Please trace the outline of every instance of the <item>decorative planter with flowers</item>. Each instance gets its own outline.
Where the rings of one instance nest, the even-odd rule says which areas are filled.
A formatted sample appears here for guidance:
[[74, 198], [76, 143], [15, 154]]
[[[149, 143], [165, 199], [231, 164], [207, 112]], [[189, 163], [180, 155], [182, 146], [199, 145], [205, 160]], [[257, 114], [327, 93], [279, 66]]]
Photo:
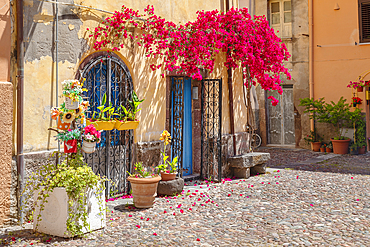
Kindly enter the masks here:
[[93, 124], [97, 130], [113, 130], [116, 122], [113, 118], [115, 115], [114, 111], [114, 107], [110, 104], [109, 106], [105, 106], [106, 102], [107, 102], [106, 97], [106, 93], [105, 93], [102, 98], [100, 106], [97, 106], [98, 111], [94, 111], [92, 116], [91, 119], [87, 119], [86, 123], [89, 125]]
[[138, 109], [139, 104], [141, 104], [144, 100], [145, 99], [140, 100], [135, 92], [133, 90], [132, 95], [132, 100], [129, 100], [129, 106], [127, 109], [126, 107], [121, 105], [121, 107], [116, 115], [119, 117], [116, 120], [115, 129], [120, 130], [124, 130], [135, 129], [139, 126], [139, 122], [136, 118], [136, 114], [142, 109]]
[[[104, 185], [107, 179], [95, 174], [90, 166], [85, 163], [83, 157], [81, 150], [82, 132], [86, 143], [91, 140], [96, 142], [101, 136], [94, 131], [92, 126], [88, 126], [85, 132], [83, 126], [83, 120], [80, 125], [75, 122], [84, 118], [84, 111], [86, 111], [88, 103], [82, 103], [75, 109], [67, 109], [64, 102], [60, 107], [52, 109], [51, 114], [52, 119], [60, 119], [70, 124], [70, 129], [64, 131], [52, 128], [48, 128], [58, 132], [56, 139], [64, 142], [64, 153], [54, 152], [48, 162], [31, 174], [26, 184], [22, 194], [26, 201], [34, 199], [32, 204], [25, 203], [21, 209], [25, 215], [29, 215], [29, 220], [33, 220], [34, 230], [52, 235], [63, 237], [71, 237], [80, 236], [85, 233], [105, 227], [105, 198], [104, 193], [105, 189]], [[59, 129], [66, 127], [58, 125]], [[60, 159], [61, 163], [57, 163]], [[77, 98], [81, 95], [76, 95]]]
[[353, 105], [355, 108], [357, 104], [358, 105], [362, 103], [362, 99], [358, 97], [353, 97], [352, 99]]
[[148, 208], [153, 207], [154, 200], [157, 194], [157, 189], [158, 183], [161, 179], [161, 177], [149, 171], [146, 171], [141, 162], [139, 162], [134, 165], [135, 173], [133, 174], [127, 173], [129, 174], [128, 181], [131, 183], [133, 199], [135, 207], [140, 208]]
[[96, 129], [93, 124], [86, 126], [84, 129], [83, 138], [82, 151], [86, 153], [93, 153], [95, 150], [96, 144], [100, 142], [101, 134], [101, 132], [96, 130]]
[[370, 86], [370, 81], [365, 81], [361, 80], [359, 81], [350, 81], [348, 85], [347, 86], [348, 88], [352, 88], [356, 90], [358, 91], [356, 92], [363, 92], [363, 88], [366, 87]]
[[317, 133], [316, 129], [313, 130], [315, 131], [310, 131], [310, 134], [305, 137], [304, 140], [308, 143], [306, 144], [311, 144], [311, 150], [313, 150], [315, 152], [319, 152], [322, 143], [322, 139]]
[[156, 168], [158, 169], [158, 173], [160, 173], [162, 178], [162, 181], [168, 181], [173, 180], [176, 178], [177, 170], [178, 157], [173, 158], [172, 162], [168, 161], [169, 156], [166, 155], [166, 147], [171, 141], [171, 137], [170, 133], [166, 130], [165, 129], [161, 135], [160, 140], [164, 142], [164, 149], [162, 153], [161, 152], [163, 159], [163, 164], [158, 165]]
[[64, 144], [64, 153], [76, 153], [77, 151], [77, 141], [81, 136], [81, 131], [78, 129], [73, 129], [75, 130], [69, 129], [65, 131], [59, 131], [56, 137], [56, 139], [63, 142]]
[[77, 80], [66, 80], [61, 83], [62, 85], [63, 94], [65, 97], [65, 108], [69, 110], [74, 110], [78, 108], [80, 103], [82, 102], [82, 96], [81, 96], [83, 91], [86, 91], [86, 89], [82, 89], [84, 83]]

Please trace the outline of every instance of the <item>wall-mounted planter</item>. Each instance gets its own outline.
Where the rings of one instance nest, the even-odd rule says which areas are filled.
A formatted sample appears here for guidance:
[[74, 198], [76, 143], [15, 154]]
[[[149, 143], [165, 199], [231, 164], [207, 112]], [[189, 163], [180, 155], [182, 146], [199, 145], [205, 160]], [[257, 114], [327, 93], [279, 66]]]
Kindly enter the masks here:
[[[68, 208], [68, 202], [69, 198], [64, 187], [56, 188], [50, 193], [49, 192], [48, 202], [44, 204], [45, 208], [41, 212], [41, 221], [37, 222], [37, 217], [40, 213], [39, 202], [35, 209], [33, 227], [34, 231], [38, 222], [37, 231], [51, 235], [62, 237], [75, 237], [69, 232], [67, 232], [67, 227], [66, 223], [69, 215]], [[86, 222], [90, 225], [90, 229], [83, 228], [82, 230], [84, 233], [106, 227], [105, 216], [106, 218], [106, 209], [104, 193], [96, 194], [96, 190], [91, 190], [91, 189], [86, 192], [87, 210], [88, 217]], [[39, 191], [35, 191], [34, 196], [34, 200], [37, 199]], [[83, 225], [82, 221], [76, 223]]]
[[136, 129], [138, 127], [139, 123], [139, 121], [124, 121], [116, 120], [115, 127], [115, 129], [120, 130], [125, 130]]
[[94, 121], [86, 120], [86, 122], [87, 126], [91, 124], [93, 124], [95, 126], [96, 130], [110, 130], [114, 129], [114, 128], [116, 121]]
[[361, 86], [359, 87], [357, 87], [357, 92], [363, 92], [363, 87]]
[[74, 101], [67, 97], [65, 97], [65, 105], [66, 109], [73, 110], [73, 109], [77, 109], [79, 107], [79, 103], [78, 101]]

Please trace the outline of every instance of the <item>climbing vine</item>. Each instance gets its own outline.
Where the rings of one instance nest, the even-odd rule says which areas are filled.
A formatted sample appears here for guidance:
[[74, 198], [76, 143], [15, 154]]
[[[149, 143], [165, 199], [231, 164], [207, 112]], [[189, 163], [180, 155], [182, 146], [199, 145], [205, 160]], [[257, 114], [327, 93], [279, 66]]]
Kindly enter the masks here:
[[[105, 18], [98, 27], [90, 32], [95, 41], [93, 46], [95, 50], [107, 49], [111, 51], [118, 51], [125, 46], [125, 41], [130, 38], [135, 44], [143, 48], [147, 58], [163, 58], [163, 64], [151, 64], [150, 68], [154, 71], [158, 69], [185, 73], [194, 79], [202, 79], [201, 68], [212, 72], [214, 68], [216, 55], [220, 53], [226, 54], [225, 66], [230, 69], [243, 68], [243, 74], [249, 81], [243, 83], [248, 87], [258, 84], [265, 90], [276, 90], [282, 95], [280, 74], [284, 74], [291, 80], [290, 74], [283, 64], [290, 56], [284, 43], [277, 37], [264, 16], [251, 16], [246, 8], [240, 9], [231, 8], [228, 12], [210, 11], [198, 11], [196, 20], [181, 24], [176, 24], [155, 14], [153, 6], [149, 6], [144, 10], [145, 14], [141, 15], [139, 12], [123, 6], [121, 10], [116, 12], [110, 17]], [[277, 104], [278, 100], [270, 96], [273, 105]], [[131, 28], [137, 28], [138, 32], [133, 33]]]

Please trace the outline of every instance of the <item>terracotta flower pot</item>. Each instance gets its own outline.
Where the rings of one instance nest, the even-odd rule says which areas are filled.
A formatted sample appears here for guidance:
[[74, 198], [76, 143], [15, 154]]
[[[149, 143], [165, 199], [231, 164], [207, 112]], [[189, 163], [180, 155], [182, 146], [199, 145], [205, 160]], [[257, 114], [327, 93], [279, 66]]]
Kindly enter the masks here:
[[359, 148], [359, 154], [365, 154], [366, 152], [366, 146], [362, 146], [364, 147]]
[[363, 92], [363, 87], [357, 87], [357, 92]]
[[320, 151], [321, 143], [322, 142], [311, 142], [311, 149], [316, 152], [319, 152]]
[[116, 120], [114, 128], [118, 130], [125, 130], [136, 129], [138, 127], [139, 123], [139, 121], [129, 121], [123, 122], [125, 121]]
[[326, 148], [326, 152], [328, 153], [332, 152], [332, 149], [327, 147]]
[[321, 148], [320, 146], [320, 152], [325, 152], [326, 150], [326, 148]]
[[333, 146], [333, 153], [338, 154], [347, 154], [348, 152], [349, 144], [350, 140], [349, 138], [345, 140], [337, 140], [331, 139]]
[[173, 173], [161, 172], [162, 181], [168, 181], [173, 180], [176, 178], [176, 174], [178, 173]]
[[76, 153], [77, 151], [77, 140], [75, 139], [71, 140], [69, 140], [64, 142], [64, 153]]
[[153, 207], [153, 203], [156, 195], [157, 195], [157, 189], [158, 183], [161, 179], [160, 175], [155, 177], [149, 178], [142, 178], [128, 177], [128, 181], [131, 181], [133, 200], [136, 208], [148, 208]]

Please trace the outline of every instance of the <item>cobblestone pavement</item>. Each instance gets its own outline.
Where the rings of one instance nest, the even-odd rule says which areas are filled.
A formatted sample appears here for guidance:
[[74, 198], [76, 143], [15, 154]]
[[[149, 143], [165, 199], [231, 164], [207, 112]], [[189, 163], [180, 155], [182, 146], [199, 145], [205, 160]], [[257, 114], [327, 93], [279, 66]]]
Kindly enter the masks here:
[[[305, 150], [292, 150], [264, 148], [259, 151], [271, 152], [270, 168], [267, 174], [243, 179], [226, 179], [217, 184], [198, 181], [188, 182], [183, 194], [177, 197], [157, 198], [154, 208], [141, 210], [130, 207], [130, 199], [120, 199], [110, 202], [106, 229], [94, 232], [80, 239], [67, 239], [38, 235], [27, 229], [8, 229], [7, 233], [0, 233], [3, 245], [20, 246], [42, 246], [46, 245], [69, 246], [211, 246], [294, 246], [298, 245], [309, 246], [370, 246], [370, 214], [369, 165], [366, 161], [370, 156], [366, 155], [356, 156], [345, 155], [332, 157], [323, 161], [321, 154]], [[321, 159], [317, 166], [311, 163]], [[351, 166], [356, 168], [352, 173]]]

